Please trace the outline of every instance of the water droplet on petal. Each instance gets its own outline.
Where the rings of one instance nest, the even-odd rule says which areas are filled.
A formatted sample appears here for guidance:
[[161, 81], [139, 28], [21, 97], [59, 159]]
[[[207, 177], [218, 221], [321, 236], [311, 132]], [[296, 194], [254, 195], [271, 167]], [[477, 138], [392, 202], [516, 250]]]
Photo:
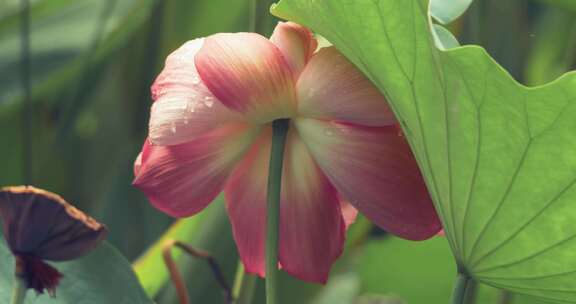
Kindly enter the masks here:
[[195, 74], [192, 78], [192, 82], [195, 86], [196, 85], [200, 83], [200, 78], [196, 75]]
[[324, 131], [325, 135], [329, 136], [333, 136], [334, 135], [334, 131], [330, 128], [326, 128]]
[[176, 133], [176, 127], [175, 123], [172, 123], [171, 126], [171, 131], [172, 133]]
[[203, 102], [205, 106], [209, 108], [213, 106], [214, 102], [213, 98], [210, 96], [205, 96], [204, 98], [204, 102]]

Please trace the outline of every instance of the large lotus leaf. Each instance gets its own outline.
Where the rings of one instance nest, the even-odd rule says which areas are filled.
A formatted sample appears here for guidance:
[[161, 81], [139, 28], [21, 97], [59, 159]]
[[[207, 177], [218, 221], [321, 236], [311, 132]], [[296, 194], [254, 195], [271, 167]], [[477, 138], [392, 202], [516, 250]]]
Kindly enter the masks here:
[[467, 46], [441, 51], [435, 47], [431, 34], [427, 0], [283, 0], [272, 10], [277, 16], [307, 25], [328, 39], [364, 72], [383, 92], [392, 106], [415, 153], [446, 231], [451, 248], [461, 268], [484, 283], [553, 300], [576, 302], [576, 162], [576, 76], [573, 72], [545, 86], [529, 88], [518, 83], [479, 46]]
[[[56, 291], [56, 298], [51, 298], [47, 295], [37, 295], [32, 291], [27, 292], [26, 303], [43, 304], [68, 304], [72, 303], [93, 304], [111, 303], [126, 304], [146, 304], [153, 303], [147, 297], [139, 283], [128, 261], [114, 248], [105, 241], [94, 251], [82, 258], [69, 262], [51, 264], [63, 273], [64, 277]], [[7, 247], [3, 239], [0, 239], [0, 303], [9, 303], [14, 270], [14, 258]]]
[[438, 24], [433, 24], [432, 30], [433, 28], [432, 34], [434, 38], [436, 46], [440, 49], [444, 50], [460, 46], [458, 41], [449, 30]]
[[446, 24], [451, 22], [461, 16], [471, 4], [473, 0], [431, 0], [430, 5], [430, 15], [440, 22]]
[[[404, 300], [403, 304], [436, 303], [448, 303], [456, 278], [454, 274], [456, 269], [448, 243], [444, 238], [438, 237], [422, 242], [412, 242], [393, 237], [373, 240], [366, 243], [358, 260], [358, 269], [361, 281], [361, 294], [380, 294], [399, 297]], [[474, 303], [483, 304], [503, 303], [498, 301], [502, 295], [502, 291], [479, 283], [476, 289], [476, 299]], [[514, 294], [513, 299], [509, 304], [544, 304], [549, 302], [537, 299], [531, 296]], [[418, 286], [417, 291], [414, 286]]]

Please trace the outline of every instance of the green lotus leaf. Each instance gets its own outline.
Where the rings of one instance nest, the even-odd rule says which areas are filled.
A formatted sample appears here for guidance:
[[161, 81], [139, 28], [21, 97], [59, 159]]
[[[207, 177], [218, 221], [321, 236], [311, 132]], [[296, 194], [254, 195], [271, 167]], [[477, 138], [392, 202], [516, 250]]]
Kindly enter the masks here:
[[[26, 303], [43, 304], [64, 304], [75, 303], [94, 304], [111, 303], [134, 304], [149, 304], [153, 303], [146, 295], [135, 275], [129, 262], [109, 243], [103, 242], [99, 247], [89, 254], [74, 261], [51, 264], [65, 275], [56, 290], [56, 298], [51, 298], [47, 294], [37, 295], [31, 289], [27, 293]], [[2, 238], [0, 244], [0, 292], [0, 303], [10, 303], [11, 287], [13, 283], [14, 259]]]
[[432, 29], [432, 34], [434, 38], [437, 47], [442, 50], [453, 48], [460, 46], [458, 41], [449, 30], [442, 26], [437, 24], [433, 24]]
[[430, 5], [430, 15], [435, 19], [440, 22], [444, 24], [448, 24], [462, 15], [468, 8], [471, 4], [473, 0], [431, 0]]
[[432, 35], [427, 0], [282, 0], [271, 9], [276, 16], [306, 25], [325, 37], [364, 72], [385, 94], [399, 120], [416, 156], [445, 229], [452, 250], [461, 269], [483, 283], [556, 301], [576, 302], [576, 135], [576, 75], [572, 72], [547, 85], [531, 88], [519, 84], [479, 46], [465, 46], [443, 51], [436, 48]]

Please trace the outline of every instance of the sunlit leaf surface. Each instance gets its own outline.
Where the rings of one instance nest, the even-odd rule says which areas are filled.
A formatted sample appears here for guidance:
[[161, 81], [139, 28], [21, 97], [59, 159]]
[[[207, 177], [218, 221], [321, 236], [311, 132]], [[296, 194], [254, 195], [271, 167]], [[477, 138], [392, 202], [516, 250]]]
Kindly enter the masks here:
[[430, 0], [430, 15], [440, 22], [446, 24], [451, 22], [463, 14], [473, 1], [471, 0]]
[[432, 28], [432, 32], [434, 39], [436, 45], [439, 49], [444, 50], [460, 46], [458, 41], [449, 30], [442, 26], [437, 24], [433, 24]]
[[545, 86], [531, 89], [520, 85], [481, 48], [469, 46], [443, 51], [437, 49], [430, 34], [427, 0], [341, 0], [325, 1], [303, 0], [283, 0], [272, 10], [277, 16], [307, 25], [328, 39], [371, 78], [389, 99], [417, 156], [458, 263], [477, 279], [491, 285], [552, 300], [576, 302], [576, 211], [574, 207], [576, 200], [576, 79], [573, 73]]

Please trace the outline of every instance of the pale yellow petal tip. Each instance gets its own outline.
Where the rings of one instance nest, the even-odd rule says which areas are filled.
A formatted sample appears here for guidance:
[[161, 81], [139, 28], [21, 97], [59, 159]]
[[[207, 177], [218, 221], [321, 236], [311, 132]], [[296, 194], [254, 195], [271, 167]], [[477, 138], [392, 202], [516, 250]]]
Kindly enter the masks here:
[[[270, 13], [275, 15], [276, 9], [277, 11], [278, 3], [272, 3], [269, 10]], [[275, 16], [279, 17], [278, 15]]]
[[291, 19], [288, 14], [286, 14], [284, 2], [283, 0], [280, 1], [276, 3], [273, 3], [270, 7], [269, 12], [273, 15], [281, 19], [287, 20], [291, 20]]

